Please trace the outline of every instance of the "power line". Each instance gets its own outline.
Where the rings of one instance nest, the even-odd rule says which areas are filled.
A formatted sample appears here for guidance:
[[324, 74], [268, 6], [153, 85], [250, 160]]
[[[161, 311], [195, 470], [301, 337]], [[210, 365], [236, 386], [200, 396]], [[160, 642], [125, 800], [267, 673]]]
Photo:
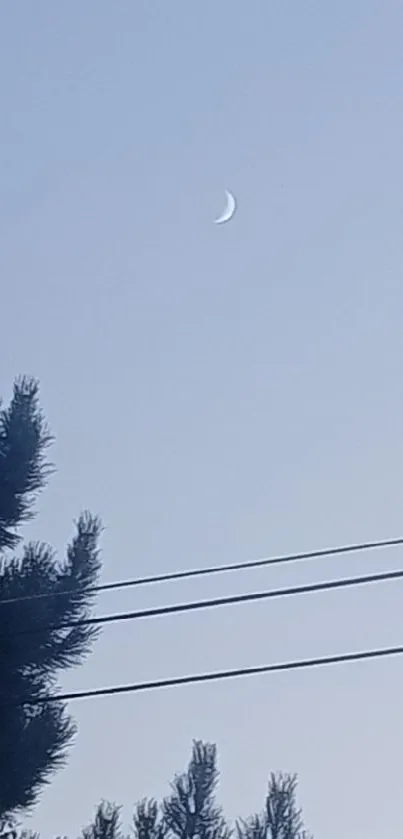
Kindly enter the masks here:
[[[250, 593], [170, 605], [97, 617], [67, 621], [54, 626], [47, 624], [13, 632], [13, 637], [23, 635], [29, 635], [51, 630], [61, 630], [81, 626], [93, 626], [115, 622], [140, 619], [196, 611], [204, 609], [277, 598], [282, 597], [344, 588], [399, 579], [403, 579], [403, 570], [397, 570], [350, 578], [346, 578], [280, 589], [275, 589]], [[2, 636], [7, 638], [7, 632]]]
[[278, 672], [311, 668], [315, 667], [391, 657], [403, 654], [403, 646], [398, 646], [373, 650], [293, 661], [222, 671], [211, 672], [130, 684], [62, 694], [38, 698], [29, 702], [20, 702], [18, 706], [46, 704], [50, 702], [67, 701], [86, 698], [94, 698], [104, 696], [139, 692], [183, 685], [215, 681]]
[[[221, 573], [238, 571], [261, 567], [284, 564], [330, 556], [359, 552], [381, 548], [403, 545], [403, 536], [399, 538], [352, 544], [328, 549], [321, 549], [313, 551], [297, 553], [215, 566], [173, 572], [101, 584], [86, 588], [86, 593], [89, 594], [126, 588], [205, 576]], [[4, 599], [0, 599], [0, 605], [56, 597], [67, 596], [76, 593], [71, 589], [55, 592], [47, 592]]]

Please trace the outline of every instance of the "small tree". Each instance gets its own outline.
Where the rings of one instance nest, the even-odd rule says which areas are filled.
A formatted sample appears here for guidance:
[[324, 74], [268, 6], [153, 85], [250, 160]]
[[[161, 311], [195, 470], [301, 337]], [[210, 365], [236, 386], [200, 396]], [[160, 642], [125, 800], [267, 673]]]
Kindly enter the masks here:
[[162, 839], [166, 836], [167, 830], [165, 823], [161, 818], [158, 805], [156, 801], [152, 799], [144, 799], [136, 805], [133, 820], [133, 832], [135, 839]]
[[256, 814], [245, 821], [241, 820], [237, 822], [238, 839], [309, 839], [308, 835], [304, 829], [301, 809], [297, 808], [296, 797], [297, 776], [293, 775], [272, 773], [269, 780], [264, 812], [260, 814]]
[[[215, 793], [218, 780], [217, 755], [215, 745], [194, 740], [191, 758], [187, 770], [182, 774], [176, 775], [171, 785], [171, 794], [159, 805], [154, 799], [143, 799], [135, 807], [131, 837], [122, 833], [120, 821], [120, 807], [103, 802], [97, 808], [93, 822], [82, 831], [81, 839], [151, 839], [219, 839], [230, 839], [232, 831], [215, 800]], [[238, 839], [311, 839], [304, 829], [301, 811], [296, 804], [297, 776], [279, 773], [270, 775], [264, 811], [245, 820], [239, 820], [236, 824]], [[17, 839], [40, 839], [38, 835], [22, 832]]]
[[[215, 794], [219, 777], [216, 745], [194, 740], [191, 758], [187, 769], [184, 773], [176, 775], [171, 785], [171, 794], [159, 805], [152, 799], [145, 799], [136, 805], [133, 821], [134, 839], [230, 839], [232, 832], [215, 800]], [[295, 775], [271, 773], [263, 812], [236, 823], [237, 839], [311, 839], [304, 829], [301, 809], [297, 807], [296, 798], [297, 779]], [[122, 839], [119, 820], [119, 807], [102, 803], [98, 809], [93, 825], [83, 832], [83, 839]]]
[[102, 802], [98, 807], [96, 811], [95, 817], [92, 823], [82, 831], [82, 839], [121, 839], [120, 820], [120, 808], [114, 804], [107, 802]]
[[219, 776], [217, 765], [217, 754], [215, 745], [194, 740], [191, 759], [187, 771], [181, 775], [177, 775], [171, 785], [173, 793], [163, 801], [163, 817], [167, 832], [178, 839], [229, 839], [231, 833], [222, 814], [221, 808], [216, 805], [214, 796]]
[[93, 627], [83, 626], [61, 629], [60, 624], [88, 617], [100, 568], [98, 542], [101, 528], [99, 520], [87, 513], [81, 515], [64, 561], [58, 563], [51, 548], [44, 544], [32, 543], [25, 546], [20, 557], [6, 556], [6, 552], [15, 550], [21, 539], [18, 528], [33, 517], [33, 507], [37, 494], [44, 486], [52, 469], [45, 458], [45, 452], [52, 439], [38, 405], [38, 383], [31, 379], [23, 378], [15, 382], [10, 406], [0, 411], [0, 695], [1, 716], [0, 737], [0, 819], [3, 823], [15, 813], [34, 804], [42, 787], [65, 760], [67, 747], [73, 737], [75, 728], [62, 702], [46, 702], [55, 688], [57, 672], [81, 663], [97, 633]]

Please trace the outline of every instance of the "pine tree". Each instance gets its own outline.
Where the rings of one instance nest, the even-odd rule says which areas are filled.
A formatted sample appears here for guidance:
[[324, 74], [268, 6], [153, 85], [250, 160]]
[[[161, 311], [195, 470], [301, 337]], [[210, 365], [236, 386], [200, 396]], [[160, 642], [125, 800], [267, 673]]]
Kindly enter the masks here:
[[172, 789], [171, 795], [163, 801], [163, 817], [166, 830], [173, 839], [229, 839], [231, 833], [222, 814], [221, 808], [216, 805], [214, 797], [219, 775], [217, 767], [217, 754], [215, 745], [194, 740], [191, 759], [187, 771], [181, 775], [176, 775], [171, 785]]
[[277, 774], [272, 773], [270, 777], [264, 810], [262, 814], [256, 814], [245, 821], [241, 820], [237, 823], [238, 839], [310, 839], [303, 826], [302, 811], [297, 807], [296, 798], [297, 776], [288, 774]]
[[[230, 839], [233, 833], [214, 797], [219, 777], [216, 745], [194, 740], [189, 766], [184, 773], [176, 775], [171, 785], [171, 793], [160, 805], [152, 799], [141, 800], [136, 806], [133, 821], [134, 839]], [[296, 797], [297, 779], [294, 774], [271, 773], [263, 812], [236, 822], [236, 832], [238, 839], [311, 839], [304, 828], [301, 809], [297, 807]], [[93, 824], [84, 830], [81, 839], [130, 839], [122, 833], [120, 822], [120, 809], [115, 805], [103, 803], [98, 807]]]
[[81, 515], [63, 561], [58, 562], [51, 548], [45, 544], [31, 542], [23, 548], [20, 557], [13, 554], [21, 541], [20, 526], [32, 518], [35, 500], [53, 470], [46, 459], [46, 451], [52, 440], [38, 403], [38, 382], [29, 378], [21, 378], [15, 382], [10, 406], [0, 409], [0, 696], [1, 715], [0, 736], [0, 823], [4, 824], [15, 813], [30, 807], [35, 803], [42, 788], [63, 763], [75, 731], [74, 725], [61, 702], [45, 701], [56, 689], [58, 672], [79, 664], [90, 649], [96, 633], [93, 627], [77, 626], [67, 629], [57, 628], [60, 624], [88, 617], [100, 568], [98, 545], [101, 527], [98, 519], [87, 513]]
[[[232, 831], [227, 826], [220, 807], [215, 803], [215, 791], [218, 780], [216, 745], [194, 741], [189, 765], [184, 773], [176, 775], [171, 785], [171, 793], [160, 805], [153, 799], [144, 799], [137, 803], [134, 812], [132, 834], [135, 839], [230, 839]], [[119, 809], [116, 805], [102, 802], [97, 809], [93, 823], [83, 830], [81, 839], [124, 839], [121, 830]]]
[[114, 804], [107, 802], [101, 802], [96, 811], [94, 820], [89, 826], [83, 829], [81, 839], [122, 839], [120, 824], [120, 808]]
[[156, 801], [152, 799], [144, 799], [136, 805], [133, 817], [133, 832], [135, 839], [165, 839], [167, 831], [166, 826], [161, 818], [158, 805]]

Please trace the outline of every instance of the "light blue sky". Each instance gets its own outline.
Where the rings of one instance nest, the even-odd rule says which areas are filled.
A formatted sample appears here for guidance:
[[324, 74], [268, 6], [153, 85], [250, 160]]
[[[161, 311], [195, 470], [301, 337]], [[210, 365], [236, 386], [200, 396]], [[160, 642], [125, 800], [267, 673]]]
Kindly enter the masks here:
[[[58, 441], [52, 453], [60, 470], [40, 503], [40, 514], [30, 533], [63, 549], [79, 511], [86, 506], [104, 518], [104, 581], [402, 534], [403, 180], [403, 5], [397, 0], [151, 0], [36, 2], [2, 3], [0, 15], [1, 188], [0, 197], [0, 263], [2, 283], [2, 353], [0, 391], [8, 399], [14, 375], [25, 371], [41, 378], [43, 405]], [[103, 796], [122, 803], [127, 822], [132, 802], [145, 795], [163, 796], [172, 774], [187, 763], [192, 736], [217, 741], [222, 772], [221, 800], [229, 816], [245, 815], [262, 804], [268, 772], [279, 769], [298, 772], [306, 821], [317, 839], [373, 839], [401, 834], [403, 661], [396, 659], [71, 704], [80, 731], [68, 765], [47, 790], [28, 825], [49, 839], [60, 833], [74, 837]], [[63, 688], [77, 689], [403, 643], [402, 585], [393, 584], [107, 627], [86, 665], [63, 679]], [[400, 567], [400, 550], [100, 596], [98, 613]], [[221, 209], [226, 186], [236, 193], [240, 208], [232, 224], [217, 229], [211, 221]]]

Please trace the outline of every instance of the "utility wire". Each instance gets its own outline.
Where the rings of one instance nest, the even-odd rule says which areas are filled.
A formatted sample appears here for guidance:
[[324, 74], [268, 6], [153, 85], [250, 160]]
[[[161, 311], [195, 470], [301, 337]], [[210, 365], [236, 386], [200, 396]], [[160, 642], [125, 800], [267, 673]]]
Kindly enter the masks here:
[[[122, 621], [133, 620], [194, 611], [205, 609], [282, 597], [350, 587], [399, 579], [403, 579], [403, 570], [397, 570], [350, 578], [345, 578], [317, 583], [238, 595], [189, 602], [103, 616], [68, 621], [55, 625], [47, 624], [17, 631], [13, 631], [13, 636], [28, 635], [44, 632], [60, 630], [81, 626], [92, 626]], [[3, 638], [7, 637], [7, 633], [3, 633]]]
[[77, 699], [90, 698], [128, 693], [135, 693], [145, 691], [205, 682], [209, 682], [276, 672], [304, 669], [329, 665], [398, 656], [403, 655], [403, 646], [397, 646], [366, 651], [300, 660], [252, 667], [190, 675], [179, 677], [109, 687], [42, 697], [18, 703], [16, 707], [39, 705], [51, 702], [68, 701]]
[[[89, 587], [84, 590], [88, 594], [172, 581], [212, 575], [227, 572], [232, 572], [267, 566], [278, 565], [319, 558], [327, 556], [346, 554], [394, 546], [403, 545], [403, 536], [399, 538], [351, 544], [328, 549], [323, 549], [307, 552], [303, 552], [235, 563], [173, 572], [107, 583]], [[56, 597], [66, 596], [76, 593], [74, 589], [48, 592], [3, 599], [0, 594], [0, 605]]]

